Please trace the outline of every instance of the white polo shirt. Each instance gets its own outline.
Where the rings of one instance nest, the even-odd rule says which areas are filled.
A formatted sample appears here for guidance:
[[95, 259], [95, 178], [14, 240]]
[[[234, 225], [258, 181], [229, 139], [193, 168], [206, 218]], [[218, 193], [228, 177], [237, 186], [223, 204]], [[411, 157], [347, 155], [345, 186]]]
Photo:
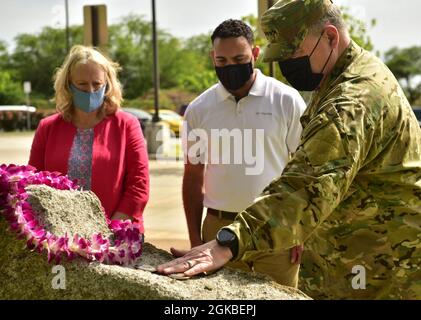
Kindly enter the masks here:
[[239, 212], [251, 205], [269, 183], [274, 179], [280, 177], [292, 154], [299, 145], [302, 130], [300, 118], [306, 107], [305, 102], [297, 91], [273, 78], [263, 75], [260, 70], [256, 69], [257, 75], [254, 83], [248, 95], [237, 102], [233, 96], [226, 90], [220, 82], [207, 90], [194, 100], [186, 110], [183, 134], [183, 147], [186, 157], [188, 151], [190, 162], [205, 162], [204, 192], [204, 207], [233, 212]]

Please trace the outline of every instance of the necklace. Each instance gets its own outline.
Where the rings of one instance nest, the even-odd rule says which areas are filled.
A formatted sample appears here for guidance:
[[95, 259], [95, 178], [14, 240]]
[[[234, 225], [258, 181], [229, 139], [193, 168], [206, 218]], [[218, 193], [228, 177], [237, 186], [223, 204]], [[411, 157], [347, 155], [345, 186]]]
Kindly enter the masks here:
[[115, 238], [114, 243], [100, 234], [93, 234], [89, 240], [76, 234], [69, 236], [56, 236], [44, 228], [37, 219], [36, 214], [27, 200], [29, 196], [26, 192], [25, 188], [30, 185], [36, 185], [43, 184], [59, 190], [78, 190], [78, 184], [57, 172], [36, 172], [35, 168], [30, 166], [0, 165], [0, 215], [4, 216], [9, 223], [11, 230], [17, 233], [20, 238], [25, 238], [27, 242], [27, 247], [33, 251], [47, 252], [48, 262], [60, 263], [62, 258], [66, 258], [70, 261], [78, 256], [90, 261], [97, 261], [102, 263], [126, 265], [132, 263], [142, 255], [142, 242], [143, 236], [139, 231], [138, 227], [129, 220], [124, 221], [116, 220], [111, 221], [107, 220], [109, 227]]

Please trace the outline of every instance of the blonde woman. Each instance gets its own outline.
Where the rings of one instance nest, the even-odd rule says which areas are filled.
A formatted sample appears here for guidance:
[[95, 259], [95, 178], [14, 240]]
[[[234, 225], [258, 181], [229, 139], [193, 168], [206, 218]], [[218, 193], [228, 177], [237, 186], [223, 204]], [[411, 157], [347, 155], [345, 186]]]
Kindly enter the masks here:
[[117, 78], [118, 65], [93, 48], [78, 45], [73, 47], [64, 62], [55, 74], [55, 100], [58, 113], [42, 120], [37, 129], [31, 149], [29, 164], [40, 170], [57, 171], [67, 175], [72, 179], [77, 179], [84, 190], [91, 190], [100, 198], [108, 219], [130, 219], [135, 221], [143, 232], [143, 212], [149, 196], [148, 157], [140, 125], [136, 118], [120, 110], [122, 99], [121, 86]]

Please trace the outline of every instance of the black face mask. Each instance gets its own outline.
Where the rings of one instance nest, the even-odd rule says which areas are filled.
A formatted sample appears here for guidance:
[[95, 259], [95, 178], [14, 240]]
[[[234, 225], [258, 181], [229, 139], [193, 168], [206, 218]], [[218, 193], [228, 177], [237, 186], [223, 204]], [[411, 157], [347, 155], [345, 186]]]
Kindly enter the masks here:
[[333, 52], [333, 48], [321, 72], [319, 73], [314, 73], [311, 68], [310, 57], [314, 52], [318, 45], [323, 35], [323, 32], [315, 46], [310, 55], [305, 56], [297, 58], [293, 58], [278, 62], [283, 75], [292, 86], [296, 89], [300, 91], [314, 91], [320, 84], [323, 78], [323, 72], [328, 63]]
[[228, 65], [223, 67], [219, 67], [215, 66], [216, 73], [220, 81], [225, 88], [230, 91], [235, 91], [243, 87], [246, 83], [251, 77], [253, 73], [253, 67], [252, 62], [245, 64], [236, 64]]

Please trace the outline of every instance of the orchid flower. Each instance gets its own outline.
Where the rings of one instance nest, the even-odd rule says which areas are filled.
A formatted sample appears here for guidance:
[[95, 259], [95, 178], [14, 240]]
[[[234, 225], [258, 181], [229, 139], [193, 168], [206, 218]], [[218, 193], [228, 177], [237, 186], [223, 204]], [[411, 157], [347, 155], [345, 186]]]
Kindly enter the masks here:
[[76, 182], [71, 180], [57, 172], [43, 171], [38, 173], [34, 167], [1, 164], [0, 169], [0, 212], [9, 223], [10, 229], [26, 240], [27, 247], [33, 251], [46, 252], [48, 261], [58, 263], [64, 258], [71, 260], [78, 256], [90, 261], [97, 261], [102, 263], [123, 265], [131, 263], [142, 255], [142, 235], [136, 225], [129, 220], [123, 221], [106, 219], [115, 239], [113, 243], [107, 238], [100, 234], [93, 234], [90, 239], [85, 239], [76, 234], [59, 237], [44, 229], [38, 220], [31, 206], [27, 200], [28, 196], [25, 189], [28, 185], [38, 185], [43, 184], [59, 190], [78, 190], [79, 187]]

